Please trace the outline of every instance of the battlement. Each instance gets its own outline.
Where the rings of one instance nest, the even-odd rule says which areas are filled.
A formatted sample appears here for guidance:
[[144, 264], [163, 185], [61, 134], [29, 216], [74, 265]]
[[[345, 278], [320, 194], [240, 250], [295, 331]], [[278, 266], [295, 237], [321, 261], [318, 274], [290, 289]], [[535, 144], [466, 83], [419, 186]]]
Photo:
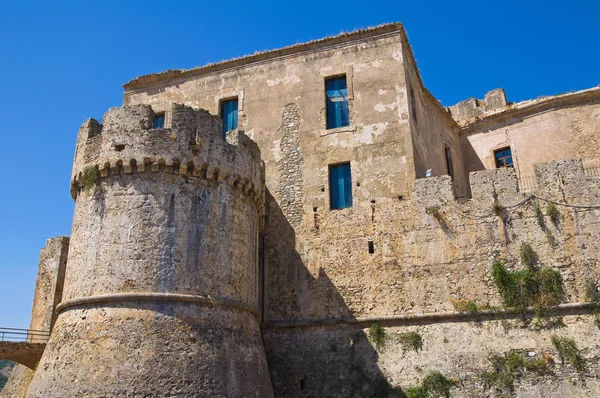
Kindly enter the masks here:
[[[532, 195], [545, 199], [562, 203], [594, 206], [600, 204], [600, 177], [588, 177], [584, 171], [581, 159], [569, 159], [535, 164], [535, 187], [534, 191], [522, 192], [519, 187], [519, 181], [514, 168], [503, 168], [471, 172], [469, 176], [472, 198], [468, 203], [473, 210], [477, 208], [491, 210], [494, 201], [503, 206], [512, 206]], [[438, 206], [454, 201], [451, 178], [447, 176], [434, 177], [418, 179], [413, 182], [413, 191], [412, 200], [416, 206], [427, 208]]]
[[483, 100], [473, 97], [446, 108], [449, 114], [458, 122], [464, 122], [487, 113], [504, 109], [508, 104], [505, 92], [503, 88], [497, 88], [486, 93]]
[[219, 182], [224, 181], [256, 198], [264, 197], [263, 190], [264, 170], [258, 146], [240, 130], [229, 131], [223, 141], [221, 119], [203, 110], [199, 110], [173, 103], [171, 110], [171, 122], [168, 128], [152, 128], [154, 119], [156, 115], [150, 105], [135, 105], [111, 108], [104, 116], [102, 124], [93, 119], [88, 119], [79, 130], [72, 176], [71, 192], [74, 199], [83, 187], [83, 173], [86, 168], [92, 167], [97, 169], [100, 178], [117, 175], [151, 172], [164, 172], [181, 176], [187, 179], [211, 179]]

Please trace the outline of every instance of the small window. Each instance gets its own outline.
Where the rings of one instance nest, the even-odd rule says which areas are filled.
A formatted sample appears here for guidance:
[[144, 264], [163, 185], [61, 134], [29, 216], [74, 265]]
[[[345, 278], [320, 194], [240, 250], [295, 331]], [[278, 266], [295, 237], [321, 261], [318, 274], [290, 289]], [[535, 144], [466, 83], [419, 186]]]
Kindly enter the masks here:
[[165, 120], [165, 113], [161, 113], [159, 114], [155, 114], [153, 121], [153, 128], [156, 129], [160, 129], [164, 128]]
[[411, 110], [411, 115], [414, 121], [415, 125], [419, 124], [418, 123], [417, 119], [416, 104], [416, 100], [414, 94], [413, 88], [411, 86], [410, 90], [410, 94]]
[[329, 166], [330, 193], [331, 210], [347, 208], [352, 206], [352, 191], [351, 174], [350, 163], [346, 163], [342, 164]]
[[238, 127], [238, 98], [233, 99], [221, 101], [220, 111], [223, 122], [223, 138], [225, 138], [226, 132], [237, 129]]
[[513, 163], [512, 154], [510, 147], [507, 147], [494, 151], [494, 156], [495, 160], [496, 168], [509, 167], [513, 167]]
[[326, 122], [328, 130], [330, 129], [349, 126], [349, 115], [347, 89], [346, 75], [337, 77], [325, 79], [327, 118]]
[[449, 147], [445, 147], [444, 146], [446, 163], [447, 173], [452, 179], [453, 177], [453, 170], [452, 155], [451, 150]]

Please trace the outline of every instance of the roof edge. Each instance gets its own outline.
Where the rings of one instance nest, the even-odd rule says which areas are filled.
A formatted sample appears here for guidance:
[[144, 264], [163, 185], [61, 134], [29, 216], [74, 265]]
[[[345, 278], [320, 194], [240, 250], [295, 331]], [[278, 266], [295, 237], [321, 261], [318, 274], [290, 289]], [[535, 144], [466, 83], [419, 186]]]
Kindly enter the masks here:
[[372, 38], [396, 32], [405, 32], [401, 23], [395, 22], [357, 30], [289, 46], [273, 50], [268, 50], [254, 53], [254, 54], [208, 64], [190, 69], [183, 69], [169, 70], [162, 72], [143, 75], [133, 79], [123, 85], [126, 93], [132, 91], [150, 87], [166, 82], [173, 79], [181, 79], [190, 78], [228, 69], [247, 65], [258, 62], [301, 53], [323, 48], [328, 46], [347, 43], [368, 38]]

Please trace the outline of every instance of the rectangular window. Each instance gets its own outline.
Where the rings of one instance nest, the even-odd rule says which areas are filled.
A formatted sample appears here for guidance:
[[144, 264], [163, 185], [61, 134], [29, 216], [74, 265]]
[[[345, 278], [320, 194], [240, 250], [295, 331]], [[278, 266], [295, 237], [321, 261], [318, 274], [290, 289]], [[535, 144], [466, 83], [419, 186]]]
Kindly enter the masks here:
[[165, 113], [161, 113], [159, 114], [155, 114], [153, 121], [153, 128], [156, 129], [160, 129], [164, 128], [165, 120]]
[[448, 147], [444, 147], [445, 153], [446, 165], [447, 169], [447, 173], [452, 179], [453, 177], [453, 169], [452, 156], [451, 149]]
[[223, 122], [223, 138], [225, 138], [225, 133], [229, 131], [234, 130], [238, 128], [238, 98], [233, 99], [221, 101], [220, 111]]
[[346, 163], [342, 164], [329, 166], [330, 195], [331, 210], [347, 208], [352, 206], [352, 187], [350, 163]]
[[507, 147], [494, 151], [494, 156], [495, 160], [496, 168], [507, 167], [513, 167], [513, 163], [512, 154], [510, 147]]
[[327, 129], [339, 128], [340, 127], [349, 126], [349, 115], [347, 89], [346, 76], [342, 76], [325, 79], [326, 101], [326, 107], [327, 111], [326, 118]]

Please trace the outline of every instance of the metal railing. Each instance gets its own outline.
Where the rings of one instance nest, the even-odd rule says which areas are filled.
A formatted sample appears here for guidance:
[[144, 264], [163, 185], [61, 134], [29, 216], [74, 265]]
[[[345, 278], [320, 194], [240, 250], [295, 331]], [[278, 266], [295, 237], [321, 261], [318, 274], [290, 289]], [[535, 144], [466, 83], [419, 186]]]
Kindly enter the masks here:
[[591, 167], [584, 167], [584, 173], [586, 177], [600, 177], [600, 166], [595, 166]]
[[14, 328], [0, 328], [0, 341], [17, 342], [40, 343], [46, 343], [49, 337], [50, 333], [49, 331], [39, 330], [20, 329]]
[[[537, 188], [537, 181], [534, 175], [529, 175], [525, 176], [518, 177], [519, 191], [522, 192], [527, 193], [535, 191]], [[586, 177], [591, 177], [600, 178], [600, 166], [590, 166], [582, 168]]]

